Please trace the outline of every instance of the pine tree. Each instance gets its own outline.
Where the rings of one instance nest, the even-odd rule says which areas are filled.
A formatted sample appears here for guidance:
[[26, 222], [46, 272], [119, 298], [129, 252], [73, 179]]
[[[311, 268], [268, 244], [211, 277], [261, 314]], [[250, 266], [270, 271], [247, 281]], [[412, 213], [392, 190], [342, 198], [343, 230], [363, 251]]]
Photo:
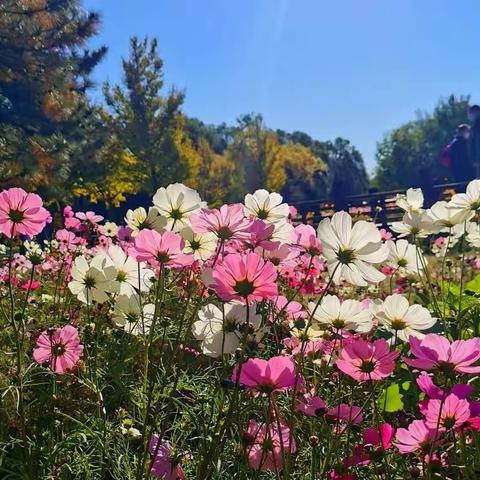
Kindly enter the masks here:
[[196, 175], [199, 159], [185, 130], [185, 120], [180, 110], [184, 100], [184, 93], [173, 88], [165, 95], [160, 94], [164, 86], [163, 71], [163, 62], [157, 51], [157, 40], [145, 38], [141, 40], [133, 36], [130, 45], [130, 56], [123, 60], [124, 85], [104, 86], [105, 99], [113, 118], [113, 129], [118, 139], [140, 162], [140, 167], [148, 180], [142, 189], [152, 194], [159, 187], [173, 182], [182, 181], [188, 183]]
[[92, 86], [88, 76], [107, 51], [105, 47], [88, 52], [84, 47], [88, 39], [95, 34], [99, 24], [99, 15], [82, 11], [78, 0], [3, 0], [0, 5], [0, 187], [25, 184], [30, 190], [35, 188], [50, 197], [67, 194], [70, 185], [72, 164], [80, 158], [91, 155], [103, 140], [99, 137], [100, 115], [87, 101], [86, 90]]

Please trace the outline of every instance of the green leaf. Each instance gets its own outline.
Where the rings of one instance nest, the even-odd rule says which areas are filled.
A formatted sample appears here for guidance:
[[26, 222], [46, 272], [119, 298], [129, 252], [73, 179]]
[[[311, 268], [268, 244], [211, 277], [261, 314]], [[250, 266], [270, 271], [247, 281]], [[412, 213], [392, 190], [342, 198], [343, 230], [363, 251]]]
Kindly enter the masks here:
[[480, 292], [480, 274], [473, 279], [467, 283], [465, 285], [465, 291], [470, 291], [476, 293], [474, 294], [479, 294]]
[[380, 396], [377, 401], [380, 409], [385, 409], [386, 412], [396, 412], [402, 410], [404, 406], [403, 397], [405, 392], [409, 390], [411, 383], [410, 381], [406, 381], [399, 384], [397, 383], [389, 385], [386, 390], [384, 390]]

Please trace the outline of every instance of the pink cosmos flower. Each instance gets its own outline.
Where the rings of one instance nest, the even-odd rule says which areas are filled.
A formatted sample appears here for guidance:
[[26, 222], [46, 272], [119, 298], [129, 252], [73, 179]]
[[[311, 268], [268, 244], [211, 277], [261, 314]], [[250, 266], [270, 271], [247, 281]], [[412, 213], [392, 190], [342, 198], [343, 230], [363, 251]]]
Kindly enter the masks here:
[[282, 470], [284, 465], [284, 457], [283, 453], [296, 453], [297, 448], [288, 426], [283, 420], [275, 421], [275, 420], [268, 424], [264, 423], [260, 424], [250, 419], [247, 431], [244, 435], [244, 439], [247, 445], [246, 450], [248, 461], [252, 469], [257, 470], [278, 472]]
[[273, 393], [271, 392], [286, 390], [295, 384], [295, 364], [291, 358], [283, 356], [277, 356], [266, 360], [258, 358], [253, 359], [249, 359], [241, 366], [237, 365], [232, 374], [232, 379], [235, 383], [238, 377], [239, 383], [250, 389], [265, 393]]
[[27, 291], [27, 290], [32, 291], [34, 291], [40, 288], [41, 284], [39, 281], [33, 280], [29, 280], [20, 285], [20, 287], [21, 289]]
[[71, 251], [75, 250], [81, 239], [77, 237], [74, 233], [66, 229], [62, 229], [55, 232], [55, 237], [60, 244], [60, 250], [64, 252], [67, 251]]
[[309, 225], [301, 224], [296, 227], [292, 233], [292, 243], [298, 247], [300, 247], [309, 255], [313, 257], [320, 255], [322, 251], [322, 247], [321, 243], [318, 239], [314, 228]]
[[37, 340], [36, 347], [33, 352], [33, 357], [36, 362], [41, 365], [49, 364], [48, 366], [53, 372], [61, 373], [72, 370], [77, 363], [83, 351], [83, 346], [80, 341], [77, 329], [69, 324], [60, 328], [50, 329], [42, 333]]
[[[416, 382], [420, 389], [431, 399], [442, 399], [446, 392], [439, 387], [434, 384], [430, 375], [426, 372], [422, 372], [417, 379]], [[456, 395], [459, 399], [465, 399], [472, 394], [473, 390], [472, 386], [468, 384], [455, 384], [446, 394], [452, 393]]]
[[204, 209], [199, 213], [195, 213], [190, 215], [189, 219], [191, 223], [193, 230], [198, 233], [212, 232], [216, 234], [219, 239], [224, 241], [233, 239], [238, 240], [248, 240], [249, 234], [250, 221], [245, 218], [244, 213], [244, 206], [240, 203], [229, 205], [224, 205], [219, 209]]
[[135, 238], [134, 246], [128, 250], [129, 254], [139, 262], [147, 262], [154, 266], [162, 265], [173, 268], [179, 268], [191, 265], [194, 261], [193, 255], [183, 253], [184, 241], [182, 237], [177, 233], [170, 231], [165, 232], [161, 234], [156, 231], [149, 229], [142, 229]]
[[432, 334], [428, 334], [421, 340], [411, 335], [409, 339], [411, 353], [416, 357], [415, 359], [403, 358], [404, 362], [409, 366], [423, 370], [440, 370], [447, 373], [452, 372], [470, 374], [475, 374], [480, 373], [480, 366], [472, 366], [480, 357], [480, 339], [476, 338], [465, 340], [457, 340], [450, 344], [449, 340], [441, 335]]
[[435, 430], [429, 428], [423, 420], [414, 420], [408, 427], [408, 429], [402, 428], [398, 428], [396, 435], [396, 444], [398, 449], [401, 454], [405, 454], [412, 453], [417, 451], [428, 452], [436, 436]]
[[88, 211], [86, 212], [77, 212], [75, 215], [77, 219], [90, 223], [91, 225], [95, 225], [103, 220], [104, 218], [103, 216], [95, 214], [96, 213], [92, 211]]
[[221, 299], [227, 301], [235, 300], [243, 302], [242, 303], [272, 299], [277, 296], [278, 292], [276, 281], [277, 275], [276, 269], [271, 262], [265, 261], [255, 253], [242, 254], [231, 254], [226, 256], [224, 260], [216, 264], [213, 270], [213, 283], [209, 286], [215, 290]]
[[446, 429], [459, 428], [469, 420], [471, 414], [468, 400], [459, 398], [454, 394], [449, 394], [444, 400], [434, 399], [429, 401], [425, 417], [426, 417], [426, 426], [431, 429]]
[[284, 295], [280, 295], [275, 299], [273, 307], [277, 315], [280, 311], [285, 315], [287, 319], [292, 320], [304, 319], [308, 315], [306, 311], [303, 307], [301, 303], [294, 301], [289, 301]]
[[362, 409], [357, 406], [342, 403], [327, 410], [326, 415], [327, 418], [333, 421], [339, 421], [354, 425], [357, 425], [363, 422], [363, 418]]
[[347, 458], [344, 462], [346, 466], [361, 465], [368, 465], [372, 460], [372, 453], [374, 456], [378, 453], [382, 453], [391, 448], [392, 446], [392, 441], [396, 430], [389, 423], [384, 423], [379, 426], [379, 430], [372, 427], [367, 428], [363, 434], [363, 443], [355, 448], [355, 454], [351, 457]]
[[149, 444], [149, 450], [150, 454], [156, 454], [155, 458], [152, 461], [151, 475], [162, 480], [185, 480], [185, 473], [175, 457], [173, 449], [170, 443], [165, 440], [160, 440], [160, 445], [158, 447], [159, 437], [156, 433], [151, 438]]
[[277, 242], [270, 240], [275, 228], [274, 224], [267, 225], [266, 223], [259, 219], [256, 219], [251, 222], [249, 229], [249, 237], [246, 241], [246, 245], [253, 250], [256, 248], [261, 248], [268, 251], [272, 251], [278, 248], [280, 244]]
[[393, 234], [385, 229], [383, 228], [379, 230], [382, 240], [387, 241], [387, 240], [391, 240], [393, 238]]
[[383, 339], [375, 340], [372, 344], [362, 339], [357, 339], [343, 348], [340, 352], [339, 357], [336, 361], [337, 367], [344, 373], [359, 381], [366, 381], [370, 380], [375, 381], [388, 377], [392, 373], [395, 368], [395, 359], [399, 356], [399, 352], [391, 351], [387, 342]]
[[315, 394], [315, 389], [312, 389], [311, 391], [304, 394], [300, 397], [296, 405], [296, 410], [308, 416], [316, 416], [325, 411], [326, 409], [326, 405], [325, 401]]
[[36, 194], [27, 192], [20, 188], [11, 188], [0, 192], [0, 230], [6, 237], [11, 238], [21, 235], [25, 235], [32, 237], [42, 231], [46, 224], [51, 221], [51, 215], [43, 206], [42, 199]]

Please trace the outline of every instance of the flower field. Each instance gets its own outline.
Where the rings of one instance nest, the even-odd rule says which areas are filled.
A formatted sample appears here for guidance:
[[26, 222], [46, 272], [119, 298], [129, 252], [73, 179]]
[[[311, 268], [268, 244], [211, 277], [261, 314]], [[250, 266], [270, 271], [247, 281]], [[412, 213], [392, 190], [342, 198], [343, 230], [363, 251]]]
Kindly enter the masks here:
[[54, 219], [38, 195], [16, 187], [0, 192], [0, 347], [0, 471], [2, 479], [169, 479], [311, 479], [480, 479], [480, 180], [473, 180], [465, 191], [425, 209], [422, 191], [413, 188], [397, 198], [397, 205], [405, 211], [402, 221], [380, 230], [375, 224], [342, 211], [322, 220], [317, 228], [296, 222], [296, 212], [279, 194], [261, 190], [245, 196], [244, 202], [211, 209], [193, 189], [177, 183], [157, 190], [150, 208], [129, 209], [121, 226], [91, 211], [77, 212], [68, 206]]

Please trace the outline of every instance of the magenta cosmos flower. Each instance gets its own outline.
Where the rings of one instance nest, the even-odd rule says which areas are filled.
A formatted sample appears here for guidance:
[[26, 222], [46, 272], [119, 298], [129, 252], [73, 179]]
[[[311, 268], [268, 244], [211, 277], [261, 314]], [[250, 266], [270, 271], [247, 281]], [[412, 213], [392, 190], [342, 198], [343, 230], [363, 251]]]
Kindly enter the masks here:
[[395, 359], [399, 356], [399, 352], [390, 351], [388, 343], [383, 339], [378, 339], [371, 343], [361, 339], [359, 339], [347, 345], [340, 351], [339, 358], [336, 362], [337, 367], [344, 373], [359, 381], [366, 381], [370, 380], [375, 381], [388, 377], [393, 371], [395, 367]]
[[284, 455], [296, 453], [297, 448], [288, 426], [283, 420], [275, 421], [269, 424], [259, 424], [251, 419], [244, 437], [247, 444], [247, 456], [249, 464], [253, 470], [257, 470], [278, 472], [282, 470], [284, 465]]
[[409, 340], [411, 352], [416, 357], [415, 359], [403, 358], [406, 364], [412, 367], [427, 371], [436, 370], [440, 370], [446, 373], [455, 373], [475, 374], [480, 373], [480, 366], [472, 366], [480, 357], [480, 338], [475, 338], [468, 340], [457, 340], [450, 344], [449, 340], [441, 335], [432, 334], [428, 334], [421, 340], [410, 335]]
[[134, 246], [129, 249], [129, 254], [139, 262], [147, 262], [154, 266], [161, 265], [174, 268], [181, 268], [192, 264], [194, 260], [192, 255], [183, 253], [184, 241], [178, 233], [168, 231], [162, 234], [150, 229], [142, 229], [135, 238]]
[[443, 401], [439, 399], [433, 399], [428, 402], [427, 410], [425, 415], [426, 419], [426, 426], [433, 430], [440, 429], [446, 429], [459, 428], [467, 422], [471, 415], [469, 402], [465, 399], [461, 399], [454, 394], [449, 394]]
[[[154, 459], [152, 461], [151, 474], [155, 477], [162, 480], [176, 480], [180, 479], [182, 480], [186, 478], [183, 470], [179, 463], [180, 458], [175, 457], [174, 451], [171, 445], [168, 441], [163, 440], [159, 440], [158, 435], [154, 434], [151, 438], [149, 444], [149, 452], [152, 454], [156, 454]], [[160, 445], [157, 444], [160, 441]]]
[[219, 209], [204, 209], [199, 213], [191, 214], [189, 218], [193, 229], [197, 233], [214, 232], [221, 241], [232, 240], [248, 240], [250, 236], [249, 230], [251, 222], [244, 217], [244, 206], [241, 204], [233, 204], [231, 205], [224, 205]]
[[408, 429], [402, 428], [398, 428], [396, 435], [396, 444], [398, 449], [401, 454], [406, 454], [421, 451], [424, 453], [428, 453], [436, 436], [435, 430], [429, 428], [423, 420], [414, 420], [408, 427]]
[[[295, 382], [295, 364], [291, 358], [283, 356], [277, 356], [267, 360], [257, 358], [247, 360], [241, 367], [237, 365], [232, 374], [232, 379], [235, 383], [238, 379], [239, 383], [250, 389], [257, 390], [264, 393], [272, 393], [270, 392], [285, 390], [293, 386]], [[238, 371], [240, 373], [238, 378]]]
[[244, 255], [238, 254], [230, 254], [222, 261], [217, 264], [213, 271], [213, 283], [209, 286], [215, 290], [218, 295], [222, 300], [228, 301], [235, 300], [243, 302], [241, 303], [273, 299], [278, 295], [278, 291], [276, 282], [277, 274], [275, 267], [271, 262], [263, 260], [260, 256], [254, 253], [249, 253]]
[[50, 213], [43, 207], [42, 199], [36, 194], [27, 192], [20, 188], [11, 188], [0, 192], [0, 230], [6, 237], [11, 238], [21, 235], [25, 235], [32, 237], [42, 231], [47, 222], [51, 221]]
[[77, 363], [83, 351], [83, 345], [81, 345], [77, 329], [69, 324], [60, 328], [50, 329], [42, 333], [37, 340], [36, 347], [33, 352], [33, 358], [39, 364], [44, 366], [47, 365], [53, 372], [61, 373], [72, 370]]

